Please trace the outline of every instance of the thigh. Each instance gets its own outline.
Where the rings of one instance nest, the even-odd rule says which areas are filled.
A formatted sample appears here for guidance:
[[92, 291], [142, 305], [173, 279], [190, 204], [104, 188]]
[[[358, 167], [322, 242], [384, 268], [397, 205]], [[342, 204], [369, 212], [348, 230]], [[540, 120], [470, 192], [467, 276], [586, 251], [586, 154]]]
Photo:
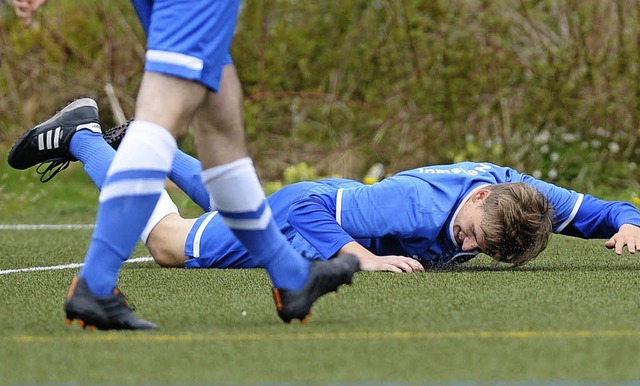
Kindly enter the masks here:
[[134, 5], [144, 27], [146, 16], [149, 20], [145, 29], [147, 33], [147, 49], [145, 71], [157, 72], [199, 82], [213, 91], [218, 90], [224, 66], [232, 62], [229, 52], [236, 24], [240, 0], [153, 0], [149, 15], [148, 0], [134, 0]]

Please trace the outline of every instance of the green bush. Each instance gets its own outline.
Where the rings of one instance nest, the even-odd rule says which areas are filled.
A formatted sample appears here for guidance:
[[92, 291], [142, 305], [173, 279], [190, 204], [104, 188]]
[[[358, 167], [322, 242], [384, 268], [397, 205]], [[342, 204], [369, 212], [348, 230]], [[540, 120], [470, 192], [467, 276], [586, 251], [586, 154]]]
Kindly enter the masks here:
[[[246, 94], [245, 113], [250, 149], [263, 180], [279, 179], [287, 167], [306, 161], [321, 174], [360, 178], [370, 165], [380, 161], [390, 173], [419, 165], [466, 160], [484, 160], [507, 165], [578, 190], [638, 189], [638, 138], [640, 123], [640, 5], [634, 1], [474, 1], [354, 1], [294, 2], [285, 0], [244, 2], [232, 51]], [[23, 129], [46, 117], [66, 102], [83, 94], [99, 100], [105, 126], [118, 123], [117, 106], [110, 104], [104, 87], [110, 84], [125, 116], [131, 116], [144, 55], [144, 37], [128, 0], [71, 1], [56, 0], [47, 5], [31, 29], [24, 29], [7, 5], [0, 20], [0, 141], [11, 143]], [[193, 152], [192, 138], [183, 140], [183, 149]]]

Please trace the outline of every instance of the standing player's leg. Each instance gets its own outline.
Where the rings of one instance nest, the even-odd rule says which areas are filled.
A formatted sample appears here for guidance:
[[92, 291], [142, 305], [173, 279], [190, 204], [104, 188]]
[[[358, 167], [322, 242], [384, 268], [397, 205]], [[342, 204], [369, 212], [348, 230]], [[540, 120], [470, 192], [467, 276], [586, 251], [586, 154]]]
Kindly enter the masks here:
[[[112, 308], [102, 304], [108, 300], [114, 307], [119, 299], [117, 293], [113, 293], [122, 262], [128, 258], [150, 217], [164, 188], [164, 182], [170, 172], [177, 145], [174, 137], [186, 129], [189, 119], [189, 114], [200, 102], [197, 84], [177, 79], [169, 79], [170, 89], [178, 99], [172, 105], [177, 111], [164, 111], [144, 98], [138, 100], [136, 116], [141, 118], [132, 123], [114, 158], [101, 191], [96, 225], [84, 264], [79, 274], [77, 286], [72, 286], [65, 306], [68, 320], [77, 319], [101, 329], [141, 329], [157, 327], [151, 323], [136, 319], [129, 310], [119, 306], [116, 312], [109, 312]], [[157, 83], [149, 80], [146, 72], [141, 87], [141, 95], [151, 88], [159, 95], [163, 94]], [[166, 127], [172, 127], [175, 132], [170, 132]]]
[[344, 256], [328, 261], [311, 263], [292, 248], [273, 219], [271, 209], [266, 199], [252, 162], [246, 149], [242, 108], [242, 93], [239, 80], [233, 65], [227, 64], [224, 68], [221, 82], [217, 92], [209, 92], [204, 104], [197, 112], [194, 124], [199, 157], [203, 166], [202, 179], [211, 195], [213, 203], [225, 222], [248, 251], [255, 264], [266, 269], [274, 285], [273, 291], [279, 316], [286, 322], [295, 319], [305, 320], [315, 300], [327, 292], [335, 291], [341, 284], [350, 283], [352, 276], [360, 267], [355, 256]]
[[[201, 126], [197, 134], [199, 155], [213, 155], [224, 162], [204, 162], [203, 180], [228, 224], [251, 253], [267, 248], [267, 254], [257, 253], [257, 258], [274, 260], [274, 264], [267, 268], [275, 283], [274, 293], [280, 316], [286, 321], [295, 318], [304, 319], [316, 298], [348, 281], [358, 268], [357, 258], [350, 256], [333, 260], [331, 265], [319, 265], [310, 270], [305, 259], [286, 252], [291, 249], [283, 239], [272, 236], [279, 233], [272, 220], [257, 178], [244, 148], [241, 106], [234, 94], [239, 92], [237, 78], [230, 78], [230, 87], [226, 87], [223, 73], [239, 7], [239, 2], [226, 2], [214, 7], [209, 3], [156, 0], [153, 4], [147, 1], [135, 2], [148, 34], [148, 47], [145, 71], [136, 105], [136, 120], [131, 125], [111, 166], [100, 196], [97, 224], [77, 285], [72, 285], [65, 307], [68, 319], [77, 318], [101, 328], [152, 328], [156, 325], [135, 318], [124, 303], [121, 308], [118, 293], [113, 293], [121, 264], [130, 254], [160, 195], [177, 147], [174, 137], [183, 134], [197, 109], [199, 117], [211, 118], [212, 124]], [[241, 192], [261, 192], [239, 200], [228, 186], [237, 182]], [[243, 141], [213, 145], [209, 139], [223, 139], [227, 136]], [[126, 213], [126, 230], [120, 225], [122, 212]], [[222, 106], [230, 106], [233, 110], [214, 109]], [[206, 107], [200, 106], [206, 97]]]
[[[79, 319], [82, 324], [93, 325], [101, 329], [140, 329], [157, 328], [155, 324], [137, 319], [115, 288], [121, 265], [130, 255], [160, 197], [177, 148], [176, 138], [186, 131], [194, 112], [203, 101], [206, 91], [204, 87], [190, 80], [193, 74], [198, 72], [199, 58], [156, 49], [175, 41], [171, 35], [176, 29], [182, 31], [188, 42], [191, 27], [197, 30], [200, 20], [181, 18], [186, 11], [193, 12], [192, 3], [157, 0], [153, 2], [141, 0], [134, 3], [148, 36], [148, 47], [145, 70], [136, 103], [135, 120], [131, 125], [109, 169], [106, 180], [101, 191], [96, 225], [82, 269], [70, 288], [65, 305], [67, 320]], [[154, 73], [164, 67], [171, 69], [171, 76]], [[199, 3], [203, 7], [211, 8], [210, 3]]]
[[[100, 129], [97, 104], [92, 99], [84, 98], [71, 103], [48, 120], [28, 131], [13, 145], [8, 158], [11, 166], [18, 169], [25, 169], [34, 165], [49, 162], [49, 167], [42, 172], [41, 181], [46, 182], [62, 170], [71, 162], [89, 156], [85, 163], [85, 168], [98, 187], [103, 186], [107, 175], [106, 171], [113, 156], [113, 150], [103, 141]], [[84, 280], [74, 279], [70, 293], [71, 297], [65, 304], [68, 317], [80, 317], [80, 325], [84, 327], [88, 325], [106, 329], [112, 328], [117, 329], [125, 328], [146, 329], [156, 327], [153, 323], [135, 318], [120, 292], [111, 287], [111, 292], [104, 296], [95, 296]], [[117, 217], [121, 212], [116, 212], [111, 215]], [[155, 201], [151, 209], [155, 208]]]
[[[150, 120], [176, 108], [163, 96], [170, 95], [172, 101], [181, 96], [170, 92], [171, 87], [159, 86], [173, 79], [162, 74], [196, 81], [207, 88], [206, 101], [197, 109], [196, 126], [196, 145], [204, 170], [202, 177], [215, 205], [236, 236], [250, 252], [256, 263], [266, 267], [275, 284], [274, 293], [279, 314], [283, 320], [288, 321], [294, 318], [304, 319], [317, 298], [327, 292], [335, 290], [340, 284], [350, 282], [353, 273], [359, 269], [357, 259], [353, 256], [338, 258], [326, 264], [314, 264], [312, 268], [307, 261], [293, 251], [271, 219], [271, 214], [245, 146], [242, 110], [242, 97], [239, 81], [232, 66], [229, 53], [240, 1], [228, 1], [214, 7], [201, 2], [177, 2], [166, 0], [155, 0], [151, 23], [145, 23], [144, 12], [139, 12], [144, 25], [150, 27], [145, 78], [139, 96], [135, 119]], [[172, 123], [157, 122], [166, 128]], [[144, 87], [147, 80], [151, 86]], [[175, 11], [166, 13], [166, 8]], [[178, 47], [172, 42], [180, 42]]]

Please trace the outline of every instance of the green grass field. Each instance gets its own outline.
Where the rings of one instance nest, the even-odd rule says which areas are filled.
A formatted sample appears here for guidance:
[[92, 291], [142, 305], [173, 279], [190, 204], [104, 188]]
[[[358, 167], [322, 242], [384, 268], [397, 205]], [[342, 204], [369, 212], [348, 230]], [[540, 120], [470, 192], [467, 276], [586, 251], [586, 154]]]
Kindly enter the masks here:
[[[267, 277], [263, 270], [185, 270], [160, 268], [151, 262], [125, 264], [120, 277], [120, 286], [137, 306], [136, 314], [160, 324], [158, 332], [92, 332], [63, 324], [62, 300], [77, 268], [43, 271], [6, 271], [31, 267], [47, 267], [81, 262], [92, 230], [17, 230], [7, 226], [0, 229], [0, 384], [361, 384], [589, 384], [640, 383], [640, 260], [633, 256], [618, 257], [603, 247], [601, 240], [586, 241], [556, 236], [540, 258], [524, 268], [514, 269], [496, 266], [484, 255], [456, 270], [418, 274], [357, 273], [353, 285], [318, 300], [308, 325], [281, 323], [276, 314]], [[36, 182], [33, 171], [15, 172], [0, 164], [0, 224], [93, 224], [96, 193], [77, 167], [44, 186]], [[139, 245], [134, 257], [148, 256], [148, 252]]]

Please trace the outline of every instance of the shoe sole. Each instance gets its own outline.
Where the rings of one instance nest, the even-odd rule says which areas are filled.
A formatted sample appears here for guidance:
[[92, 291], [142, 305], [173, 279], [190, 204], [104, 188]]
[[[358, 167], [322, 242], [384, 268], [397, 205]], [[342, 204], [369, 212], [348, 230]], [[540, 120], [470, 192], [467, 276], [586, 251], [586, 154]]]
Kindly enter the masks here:
[[[283, 306], [281, 296], [279, 291], [276, 287], [272, 289], [275, 303], [276, 303], [276, 308], [279, 312], [281, 310]], [[312, 315], [312, 311], [310, 311], [301, 319], [299, 319], [300, 323], [301, 324], [307, 324], [309, 319]], [[283, 320], [284, 323], [289, 324], [294, 320], [298, 319], [299, 318], [292, 318], [288, 320]]]
[[[87, 324], [84, 320], [80, 319], [77, 319], [77, 324], [83, 329], [87, 329], [90, 331], [94, 331], [98, 329], [95, 325], [89, 324]], [[71, 325], [76, 318], [65, 317], [65, 322], [67, 325]]]
[[103, 133], [103, 138], [114, 150], [118, 150], [119, 146], [125, 135], [131, 122], [134, 120], [130, 119], [124, 123], [108, 130]]

